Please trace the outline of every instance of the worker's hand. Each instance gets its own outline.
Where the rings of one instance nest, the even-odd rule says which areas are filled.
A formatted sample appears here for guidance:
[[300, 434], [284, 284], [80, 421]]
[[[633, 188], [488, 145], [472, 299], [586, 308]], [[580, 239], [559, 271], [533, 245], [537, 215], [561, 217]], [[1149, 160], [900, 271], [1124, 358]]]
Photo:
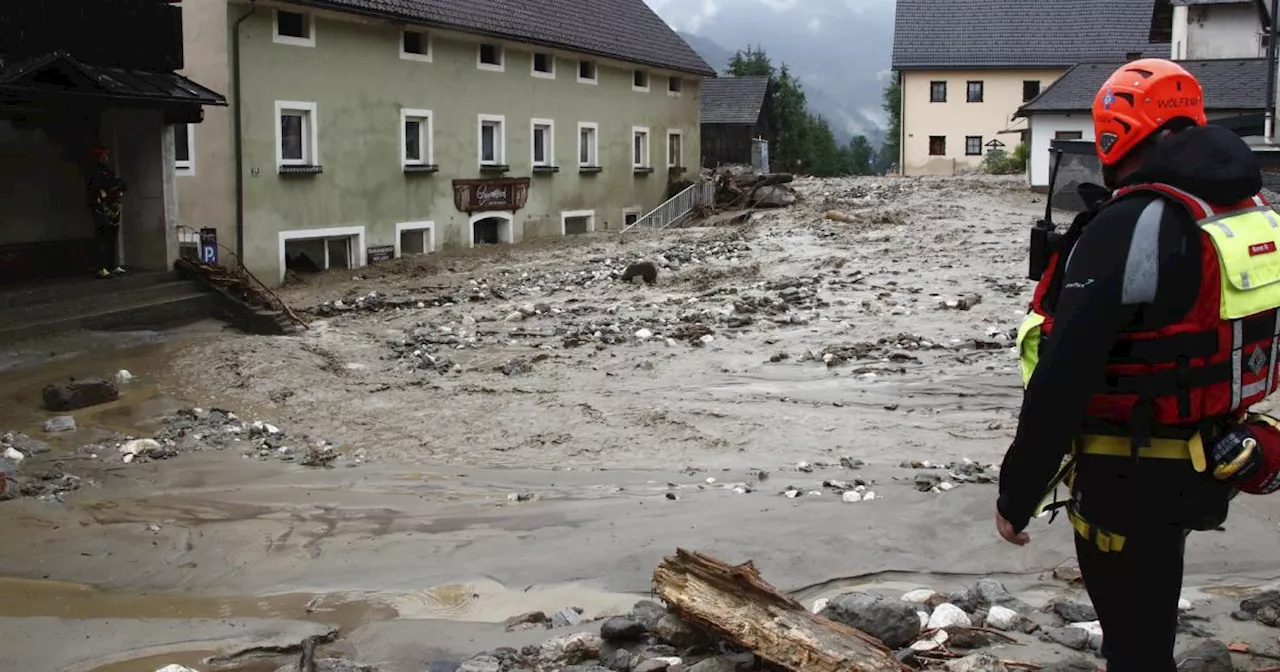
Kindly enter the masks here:
[[1014, 528], [1011, 523], [1007, 520], [997, 511], [996, 516], [996, 523], [997, 531], [1003, 539], [1010, 543], [1021, 546], [1027, 544], [1030, 540], [1029, 535], [1025, 532], [1015, 532]]

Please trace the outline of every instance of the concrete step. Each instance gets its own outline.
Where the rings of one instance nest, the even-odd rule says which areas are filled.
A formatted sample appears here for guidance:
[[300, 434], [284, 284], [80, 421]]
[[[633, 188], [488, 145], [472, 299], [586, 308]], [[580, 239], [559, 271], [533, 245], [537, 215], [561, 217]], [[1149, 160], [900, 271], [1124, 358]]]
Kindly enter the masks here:
[[141, 293], [135, 301], [112, 301], [111, 305], [101, 306], [85, 311], [69, 313], [54, 309], [54, 315], [38, 315], [35, 319], [19, 322], [6, 321], [4, 313], [0, 313], [0, 343], [9, 344], [29, 339], [44, 337], [51, 333], [78, 330], [157, 330], [177, 326], [210, 317], [217, 308], [217, 299], [214, 295], [188, 283], [180, 283], [186, 285], [186, 291], [164, 294], [158, 298]]
[[100, 280], [91, 277], [41, 281], [14, 286], [0, 287], [0, 311], [42, 304], [49, 304], [87, 297], [121, 293], [178, 280], [177, 272], [168, 271], [164, 272], [142, 272]]

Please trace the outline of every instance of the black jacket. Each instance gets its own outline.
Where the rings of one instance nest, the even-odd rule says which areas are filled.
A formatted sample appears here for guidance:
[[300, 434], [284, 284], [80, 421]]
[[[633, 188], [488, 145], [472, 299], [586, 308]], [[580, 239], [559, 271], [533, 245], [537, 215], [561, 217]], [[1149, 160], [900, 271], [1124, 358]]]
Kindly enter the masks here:
[[[1015, 439], [1005, 455], [1001, 471], [998, 510], [1018, 531], [1024, 528], [1074, 438], [1080, 433], [1089, 399], [1098, 390], [1106, 358], [1119, 332], [1129, 326], [1156, 327], [1178, 321], [1193, 304], [1200, 286], [1200, 236], [1191, 213], [1173, 201], [1141, 191], [1105, 205], [1087, 225], [1069, 257], [1054, 316], [1053, 336], [1040, 351], [1039, 363], [1025, 393]], [[1186, 130], [1158, 141], [1149, 151], [1142, 167], [1124, 183], [1162, 182], [1193, 194], [1212, 204], [1229, 205], [1251, 197], [1262, 188], [1259, 162], [1241, 139], [1221, 127], [1206, 126]], [[1148, 272], [1145, 282], [1125, 284], [1130, 256], [1151, 246], [1132, 244], [1139, 215], [1159, 199], [1164, 211], [1159, 225], [1155, 279]], [[1112, 492], [1106, 496], [1121, 526], [1129, 515], [1160, 509], [1144, 494]], [[1163, 488], [1162, 481], [1129, 479], [1120, 485], [1143, 490]]]

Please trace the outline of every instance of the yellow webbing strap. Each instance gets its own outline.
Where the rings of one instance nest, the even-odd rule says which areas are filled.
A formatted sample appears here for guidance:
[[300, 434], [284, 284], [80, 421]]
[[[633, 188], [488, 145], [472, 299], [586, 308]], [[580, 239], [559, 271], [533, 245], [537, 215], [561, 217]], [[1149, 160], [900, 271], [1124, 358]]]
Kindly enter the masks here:
[[[1201, 434], [1197, 433], [1189, 440], [1154, 438], [1150, 440], [1150, 445], [1139, 449], [1138, 453], [1141, 458], [1162, 459], [1190, 459], [1196, 471], [1202, 473], [1208, 467]], [[1131, 438], [1126, 436], [1087, 435], [1080, 438], [1081, 451], [1085, 454], [1125, 457], [1133, 456]]]
[[1048, 509], [1061, 507], [1056, 497], [1056, 491], [1059, 486], [1065, 483], [1070, 490], [1077, 458], [1073, 454], [1064, 460], [1059, 469], [1046, 487], [1046, 493], [1032, 513], [1032, 517], [1038, 517]]
[[1073, 509], [1068, 506], [1068, 518], [1078, 534], [1083, 538], [1094, 542], [1101, 553], [1122, 552], [1125, 542], [1125, 536], [1107, 532], [1097, 528], [1084, 519]]

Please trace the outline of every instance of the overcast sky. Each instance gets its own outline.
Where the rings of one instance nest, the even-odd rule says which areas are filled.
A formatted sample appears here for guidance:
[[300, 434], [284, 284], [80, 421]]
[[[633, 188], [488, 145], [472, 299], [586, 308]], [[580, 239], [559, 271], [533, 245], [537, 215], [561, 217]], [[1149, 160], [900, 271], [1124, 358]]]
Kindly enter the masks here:
[[745, 11], [769, 10], [781, 16], [803, 14], [808, 28], [819, 31], [822, 26], [821, 19], [824, 15], [841, 14], [859, 14], [868, 9], [892, 8], [895, 0], [645, 0], [656, 12], [677, 29], [697, 33], [708, 21], [722, 14]]

